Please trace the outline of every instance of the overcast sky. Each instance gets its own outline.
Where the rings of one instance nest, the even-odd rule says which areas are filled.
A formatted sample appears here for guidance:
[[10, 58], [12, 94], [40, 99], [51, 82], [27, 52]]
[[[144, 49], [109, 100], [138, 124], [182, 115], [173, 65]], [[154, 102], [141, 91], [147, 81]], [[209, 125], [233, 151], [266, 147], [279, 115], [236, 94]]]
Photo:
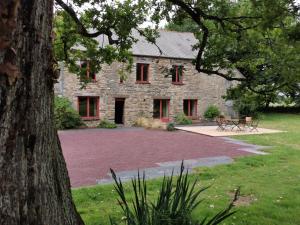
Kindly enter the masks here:
[[[149, 22], [146, 22], [140, 27], [144, 28], [149, 26], [153, 26], [153, 22], [152, 24], [151, 21], [147, 21]], [[168, 23], [167, 22], [166, 20], [162, 20], [159, 25], [160, 28], [166, 27], [164, 26]], [[296, 0], [296, 3], [299, 4], [300, 4], [300, 0]], [[68, 0], [65, 0], [65, 2], [68, 2]], [[124, 0], [120, 0], [118, 1], [122, 1]], [[110, 0], [108, 0], [109, 3]], [[276, 1], [278, 0], [273, 0]]]

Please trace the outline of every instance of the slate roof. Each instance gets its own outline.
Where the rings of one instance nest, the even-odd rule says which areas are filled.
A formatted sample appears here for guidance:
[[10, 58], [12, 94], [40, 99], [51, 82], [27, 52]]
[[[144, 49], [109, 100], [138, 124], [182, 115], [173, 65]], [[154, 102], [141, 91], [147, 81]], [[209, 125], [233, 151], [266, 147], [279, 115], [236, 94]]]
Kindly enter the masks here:
[[[197, 55], [197, 50], [192, 51], [192, 46], [196, 44], [197, 42], [196, 38], [194, 37], [193, 33], [185, 32], [179, 32], [163, 30], [159, 30], [160, 37], [156, 39], [156, 43], [162, 51], [162, 55], [156, 46], [146, 41], [144, 37], [140, 35], [137, 31], [133, 31], [133, 35], [138, 41], [134, 43], [131, 50], [133, 53], [133, 55], [140, 56], [163, 57], [169, 58], [188, 59], [194, 59]], [[100, 45], [106, 45], [108, 42], [106, 36], [101, 36], [96, 38]]]

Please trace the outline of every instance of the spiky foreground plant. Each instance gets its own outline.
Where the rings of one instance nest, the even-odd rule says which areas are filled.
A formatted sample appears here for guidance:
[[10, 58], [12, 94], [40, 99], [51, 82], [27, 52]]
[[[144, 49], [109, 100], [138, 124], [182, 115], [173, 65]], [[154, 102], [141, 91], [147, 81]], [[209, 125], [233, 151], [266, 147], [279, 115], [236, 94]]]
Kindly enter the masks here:
[[[239, 193], [239, 188], [236, 192], [234, 198], [227, 208], [221, 211], [211, 218], [206, 217], [201, 221], [194, 221], [191, 215], [193, 211], [203, 200], [199, 199], [199, 195], [209, 187], [206, 187], [196, 190], [196, 185], [198, 181], [191, 182], [188, 178], [188, 170], [186, 173], [182, 162], [179, 175], [176, 182], [174, 179], [173, 172], [170, 177], [164, 176], [162, 184], [156, 201], [152, 202], [147, 200], [147, 186], [145, 174], [141, 177], [139, 172], [137, 178], [131, 179], [134, 196], [133, 200], [129, 202], [126, 197], [124, 188], [120, 178], [118, 179], [114, 171], [111, 169], [112, 176], [115, 182], [115, 188], [119, 196], [118, 201], [126, 219], [125, 225], [214, 225], [219, 223], [235, 213], [232, 209], [236, 200], [238, 199]], [[117, 225], [117, 223], [111, 219], [111, 225]]]

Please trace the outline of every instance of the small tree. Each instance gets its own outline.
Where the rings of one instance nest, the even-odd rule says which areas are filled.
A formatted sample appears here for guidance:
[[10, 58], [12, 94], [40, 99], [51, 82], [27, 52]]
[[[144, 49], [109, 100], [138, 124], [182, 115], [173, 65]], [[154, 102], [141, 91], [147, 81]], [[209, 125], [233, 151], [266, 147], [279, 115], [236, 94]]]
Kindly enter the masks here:
[[192, 124], [192, 120], [189, 118], [183, 113], [180, 113], [176, 115], [175, 118], [175, 122], [180, 125], [187, 125]]
[[207, 119], [212, 120], [220, 115], [220, 111], [217, 106], [211, 105], [209, 105], [204, 114], [204, 117]]
[[79, 115], [78, 112], [76, 112], [72, 106], [70, 101], [66, 98], [62, 97], [55, 97], [54, 105], [54, 109], [55, 125], [57, 129], [67, 129], [76, 128], [81, 126], [84, 125], [84, 124]]

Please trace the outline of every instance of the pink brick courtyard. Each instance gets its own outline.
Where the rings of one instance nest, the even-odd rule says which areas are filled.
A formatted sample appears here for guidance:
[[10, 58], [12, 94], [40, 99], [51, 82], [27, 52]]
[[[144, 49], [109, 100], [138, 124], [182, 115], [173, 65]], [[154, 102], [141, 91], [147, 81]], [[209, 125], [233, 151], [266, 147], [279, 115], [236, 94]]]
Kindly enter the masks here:
[[108, 177], [109, 168], [113, 168], [117, 172], [157, 167], [159, 163], [219, 156], [237, 157], [252, 154], [245, 151], [241, 151], [241, 145], [228, 142], [222, 138], [212, 137], [181, 131], [172, 132], [137, 129], [132, 129], [118, 129], [114, 130], [90, 129], [59, 131], [59, 135], [71, 180], [72, 187], [95, 185], [97, 180]]

